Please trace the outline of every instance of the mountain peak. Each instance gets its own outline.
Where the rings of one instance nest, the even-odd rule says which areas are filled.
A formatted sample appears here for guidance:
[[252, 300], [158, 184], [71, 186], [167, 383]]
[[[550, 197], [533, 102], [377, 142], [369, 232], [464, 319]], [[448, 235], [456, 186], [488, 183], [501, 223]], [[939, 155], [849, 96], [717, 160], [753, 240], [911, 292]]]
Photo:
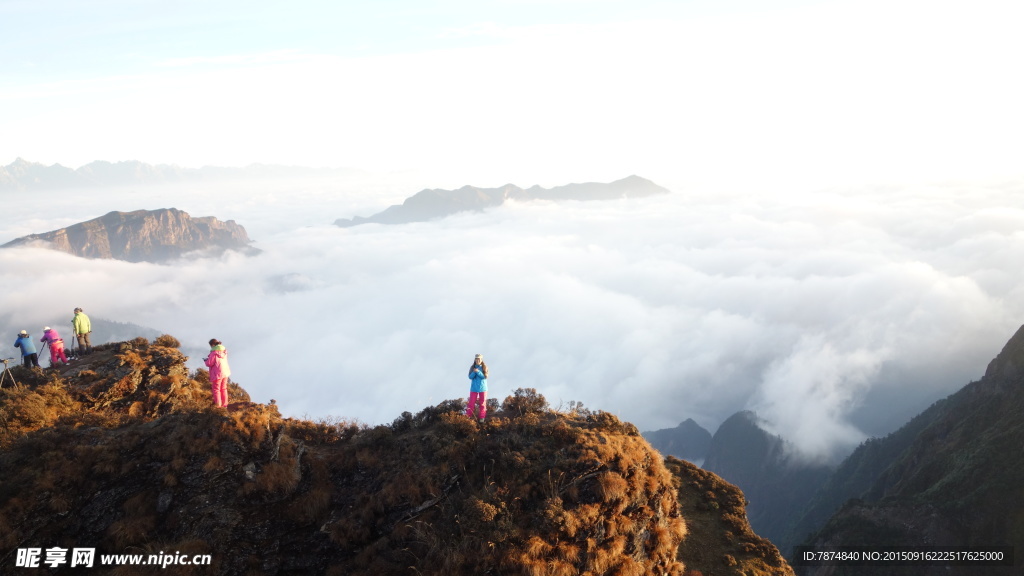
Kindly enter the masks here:
[[100, 217], [65, 228], [19, 238], [6, 243], [2, 247], [17, 247], [39, 242], [49, 248], [86, 258], [115, 259], [137, 262], [160, 262], [179, 257], [189, 252], [204, 250], [220, 251], [230, 249], [252, 252], [249, 239], [243, 227], [231, 220], [223, 222], [211, 216], [194, 218], [175, 207], [153, 210], [137, 210], [129, 212], [112, 211]]
[[1024, 370], [1024, 325], [1014, 334], [995, 358], [991, 360], [986, 369], [985, 378], [991, 380], [1018, 380]]
[[[212, 556], [211, 574], [444, 574], [654, 574], [682, 576], [687, 569], [709, 573], [793, 576], [774, 546], [753, 534], [744, 518], [742, 493], [715, 476], [680, 462], [663, 462], [630, 424], [599, 410], [554, 411], [534, 389], [519, 389], [493, 408], [484, 424], [466, 417], [464, 400], [449, 400], [374, 428], [345, 421], [315, 422], [282, 417], [275, 405], [255, 403], [237, 383], [230, 384], [227, 409], [212, 407], [206, 370], [188, 372], [176, 338], [166, 336], [101, 345], [72, 364], [46, 373], [16, 365], [11, 371], [19, 386], [0, 389], [0, 411], [8, 417], [0, 432], [0, 518], [19, 522], [0, 521], [0, 540], [27, 548], [71, 542], [104, 554], [132, 554], [152, 550]], [[686, 538], [695, 545], [679, 547]]]

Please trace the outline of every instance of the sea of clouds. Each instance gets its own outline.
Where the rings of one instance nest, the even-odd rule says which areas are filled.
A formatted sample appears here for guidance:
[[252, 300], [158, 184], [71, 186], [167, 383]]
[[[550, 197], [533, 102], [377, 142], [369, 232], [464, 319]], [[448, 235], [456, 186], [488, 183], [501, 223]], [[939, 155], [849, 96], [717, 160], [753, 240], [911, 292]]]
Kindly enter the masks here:
[[513, 203], [482, 213], [463, 213], [438, 221], [395, 226], [366, 225], [343, 229], [330, 225], [335, 218], [370, 215], [426, 186], [404, 174], [336, 182], [265, 182], [97, 191], [49, 192], [8, 204], [0, 241], [66, 226], [116, 210], [175, 207], [197, 216], [211, 215], [243, 224], [262, 253], [181, 260], [167, 265], [87, 260], [39, 248], [0, 249], [0, 326], [12, 343], [18, 329], [40, 333], [42, 325], [80, 305], [93, 317], [152, 327], [181, 339], [196, 368], [210, 338], [220, 338], [229, 350], [233, 377], [260, 403], [275, 398], [285, 416], [344, 417], [375, 425], [468, 392], [467, 370], [475, 353], [483, 353], [491, 372], [489, 396], [500, 400], [520, 386], [537, 388], [554, 406], [573, 400], [614, 413], [645, 430], [672, 427], [690, 417], [711, 431], [736, 410], [754, 409], [770, 428], [813, 457], [840, 456], [866, 437], [886, 434], [937, 399], [976, 379], [1024, 319], [1024, 213], [1022, 181], [818, 189], [791, 193], [748, 191], [714, 193], [672, 186], [674, 193], [655, 198], [601, 202]]

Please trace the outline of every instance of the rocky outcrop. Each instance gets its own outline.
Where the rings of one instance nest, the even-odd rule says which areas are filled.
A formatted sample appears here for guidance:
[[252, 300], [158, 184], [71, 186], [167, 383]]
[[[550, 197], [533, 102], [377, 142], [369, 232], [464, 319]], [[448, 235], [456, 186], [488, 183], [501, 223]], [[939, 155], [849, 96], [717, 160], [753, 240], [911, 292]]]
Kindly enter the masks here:
[[[96, 548], [97, 560], [108, 554], [210, 558], [209, 566], [176, 567], [175, 573], [231, 575], [546, 574], [757, 574], [786, 576], [790, 572], [774, 547], [751, 533], [743, 515], [743, 494], [714, 476], [679, 461], [664, 462], [631, 425], [601, 411], [554, 412], [534, 389], [521, 389], [494, 406], [485, 424], [464, 417], [463, 400], [450, 400], [373, 428], [339, 420], [313, 422], [282, 417], [274, 406], [250, 402], [244, 391], [232, 383], [228, 409], [212, 407], [205, 369], [189, 374], [174, 338], [162, 335], [151, 343], [144, 339], [105, 345], [60, 370], [11, 369], [20, 384], [0, 391], [0, 572], [78, 573], [68, 566], [17, 569], [17, 549], [63, 547]], [[128, 568], [105, 565], [97, 573], [124, 573]]]
[[482, 188], [467, 186], [456, 190], [426, 189], [408, 198], [400, 205], [394, 205], [373, 216], [335, 220], [335, 226], [348, 227], [366, 223], [397, 224], [427, 221], [466, 211], [480, 211], [490, 207], [498, 206], [510, 200], [519, 201], [544, 200], [558, 201], [573, 200], [607, 200], [621, 198], [636, 198], [668, 193], [668, 190], [646, 179], [634, 175], [611, 183], [577, 183], [546, 189], [536, 186], [526, 189], [510, 184], [497, 188]]
[[218, 252], [228, 249], [254, 252], [244, 228], [232, 220], [221, 221], [214, 217], [193, 217], [182, 211], [171, 208], [148, 211], [111, 212], [101, 217], [64, 228], [40, 234], [35, 234], [16, 239], [3, 245], [4, 248], [31, 245], [39, 245], [87, 258], [117, 259], [132, 262], [160, 262], [180, 257], [187, 253], [199, 251]]
[[[543, 398], [530, 392], [509, 397], [483, 425], [464, 417], [462, 401], [449, 401], [374, 428], [334, 422], [311, 422], [282, 418], [275, 406], [249, 403], [233, 387], [228, 410], [211, 407], [205, 371], [189, 374], [172, 338], [163, 336], [152, 344], [143, 339], [105, 346], [58, 372], [15, 368], [18, 388], [0, 389], [0, 421], [10, 433], [0, 441], [0, 569], [15, 572], [16, 549], [73, 544], [97, 549], [97, 554], [210, 554], [213, 563], [199, 574], [470, 574], [577, 573], [684, 574], [676, 553], [685, 529], [671, 475], [633, 426], [602, 412], [570, 417], [541, 408]], [[54, 573], [75, 572], [65, 565]]]

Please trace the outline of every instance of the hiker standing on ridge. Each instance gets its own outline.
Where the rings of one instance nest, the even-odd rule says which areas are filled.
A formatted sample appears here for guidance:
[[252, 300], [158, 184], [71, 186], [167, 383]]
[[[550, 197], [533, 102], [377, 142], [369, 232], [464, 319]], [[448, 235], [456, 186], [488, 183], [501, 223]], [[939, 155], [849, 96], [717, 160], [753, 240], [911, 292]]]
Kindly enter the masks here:
[[[486, 399], [488, 370], [486, 365], [483, 361], [481, 354], [477, 354], [469, 370], [468, 376], [471, 381], [471, 389], [466, 414], [470, 419], [474, 418], [474, 413], [476, 413], [480, 423], [483, 423], [486, 417]], [[479, 412], [474, 408], [479, 403]]]
[[211, 351], [204, 361], [209, 370], [209, 377], [214, 404], [219, 407], [227, 407], [228, 403], [227, 382], [231, 372], [229, 366], [227, 359], [227, 351], [220, 341], [214, 338], [209, 341]]
[[39, 367], [37, 352], [34, 344], [29, 336], [28, 331], [21, 330], [13, 346], [21, 349], [23, 364], [27, 369], [32, 366]]
[[91, 323], [88, 316], [84, 314], [82, 308], [77, 307], [73, 310], [75, 315], [72, 321], [73, 330], [78, 342], [79, 351], [83, 353], [91, 353], [91, 344], [89, 336], [91, 332]]
[[49, 346], [50, 354], [50, 367], [56, 366], [58, 358], [66, 365], [70, 364], [65, 354], [63, 341], [59, 336], [56, 330], [46, 326], [44, 329], [44, 334], [40, 341]]

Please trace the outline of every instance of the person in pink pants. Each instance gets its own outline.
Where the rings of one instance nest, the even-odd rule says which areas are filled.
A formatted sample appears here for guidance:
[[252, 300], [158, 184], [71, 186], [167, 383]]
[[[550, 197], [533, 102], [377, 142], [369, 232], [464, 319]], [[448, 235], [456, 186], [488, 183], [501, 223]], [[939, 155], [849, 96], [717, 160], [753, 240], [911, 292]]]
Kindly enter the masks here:
[[486, 365], [483, 361], [481, 354], [477, 354], [469, 370], [469, 377], [471, 381], [471, 390], [467, 407], [466, 416], [474, 419], [474, 414], [482, 424], [485, 420], [487, 411], [486, 407], [487, 385], [488, 370]]
[[65, 365], [70, 364], [65, 354], [63, 341], [60, 337], [56, 330], [49, 327], [44, 327], [44, 334], [40, 341], [49, 346], [50, 354], [50, 366], [55, 366], [59, 358]]
[[227, 383], [231, 373], [227, 358], [227, 353], [226, 349], [218, 339], [211, 339], [209, 343], [211, 350], [209, 354], [204, 360], [205, 365], [209, 367], [209, 377], [212, 395], [214, 404], [219, 407], [227, 407], [228, 401]]

